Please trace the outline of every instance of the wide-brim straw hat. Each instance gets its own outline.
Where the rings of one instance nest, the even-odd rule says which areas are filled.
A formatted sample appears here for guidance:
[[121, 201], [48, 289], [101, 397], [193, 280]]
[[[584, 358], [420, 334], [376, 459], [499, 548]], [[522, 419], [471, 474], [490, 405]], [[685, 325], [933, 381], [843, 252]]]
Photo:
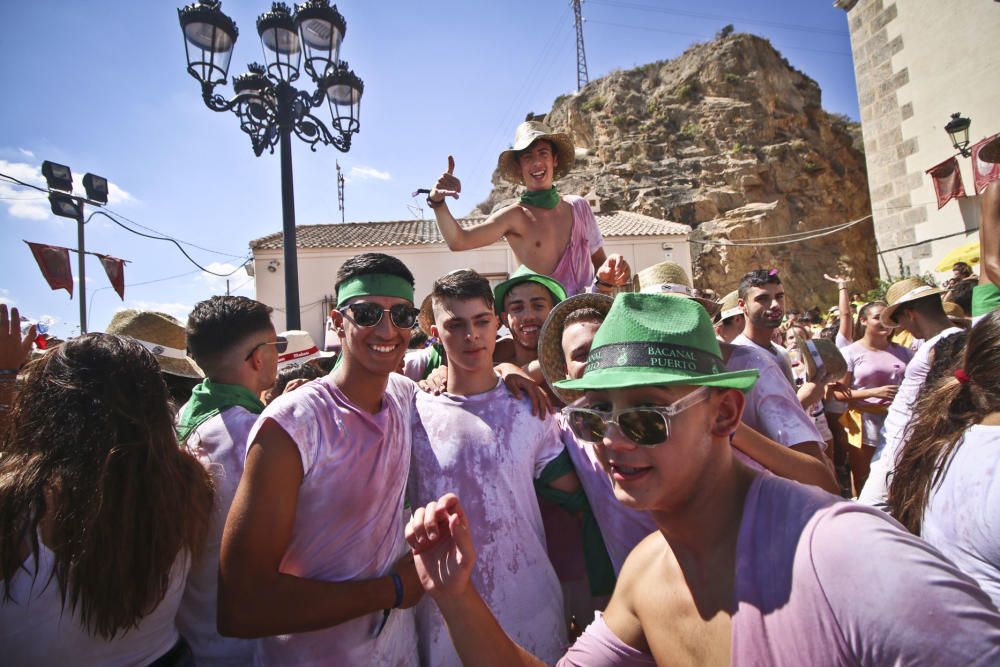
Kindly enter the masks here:
[[527, 121], [518, 126], [512, 148], [502, 152], [498, 159], [498, 169], [502, 177], [509, 182], [520, 185], [524, 184], [518, 160], [518, 153], [530, 147], [532, 143], [540, 139], [549, 140], [556, 147], [557, 161], [553, 175], [553, 180], [558, 180], [569, 172], [575, 161], [575, 149], [572, 139], [565, 133], [553, 133], [545, 124], [538, 121]]
[[421, 304], [417, 319], [419, 327], [428, 337], [432, 337], [431, 327], [434, 325], [434, 315], [433, 310], [432, 295], [428, 294], [423, 300]]
[[277, 366], [279, 370], [290, 366], [288, 365], [305, 363], [313, 359], [335, 356], [338, 352], [327, 352], [319, 349], [309, 332], [302, 330], [288, 330], [278, 334], [278, 337], [286, 339], [287, 345], [284, 352], [279, 354], [277, 360]]
[[847, 373], [847, 364], [842, 354], [833, 341], [819, 338], [806, 340], [799, 337], [795, 343], [806, 369], [806, 379], [810, 382], [822, 383], [838, 380]]
[[734, 316], [743, 314], [743, 310], [739, 305], [739, 297], [737, 289], [725, 295], [718, 303], [719, 310], [713, 319], [714, 324], [718, 324]]
[[557, 387], [555, 383], [567, 379], [567, 369], [562, 344], [565, 319], [572, 313], [583, 308], [592, 308], [606, 316], [614, 301], [611, 296], [598, 293], [583, 293], [569, 298], [556, 305], [550, 312], [540, 330], [538, 346], [538, 358], [545, 380], [556, 396], [568, 405], [582, 396], [582, 392]]
[[702, 297], [693, 287], [691, 281], [683, 267], [673, 262], [662, 262], [646, 268], [636, 274], [633, 278], [633, 291], [640, 293], [674, 295], [684, 297], [700, 303], [708, 312], [710, 317], [714, 317], [720, 310], [720, 304], [714, 300]]
[[969, 317], [963, 308], [957, 303], [950, 301], [943, 301], [942, 305], [946, 316], [953, 320], [964, 320]]
[[204, 378], [204, 374], [194, 361], [186, 353], [186, 335], [184, 327], [178, 320], [164, 313], [131, 309], [124, 309], [117, 311], [106, 329], [106, 333], [132, 338], [152, 352], [159, 364], [162, 372], [180, 377], [200, 379]]
[[986, 162], [995, 163], [1000, 162], [1000, 133], [999, 133], [993, 137], [992, 140], [981, 148], [978, 153], [978, 158]]
[[909, 277], [893, 283], [886, 292], [887, 307], [881, 312], [881, 320], [893, 326], [899, 326], [894, 316], [897, 309], [902, 304], [920, 299], [935, 294], [942, 294], [945, 290], [934, 287], [915, 277]]
[[750, 390], [759, 376], [759, 369], [727, 371], [710, 318], [703, 307], [689, 299], [642, 293], [623, 293], [618, 295], [594, 339], [584, 375], [581, 379], [559, 381], [556, 385], [559, 389], [598, 390], [645, 386], [706, 386]]

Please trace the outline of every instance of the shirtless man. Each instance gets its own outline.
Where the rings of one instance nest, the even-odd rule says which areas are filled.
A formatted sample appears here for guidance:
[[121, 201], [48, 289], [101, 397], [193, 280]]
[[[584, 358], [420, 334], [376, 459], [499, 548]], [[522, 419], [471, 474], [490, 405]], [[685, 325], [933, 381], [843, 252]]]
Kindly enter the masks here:
[[518, 127], [513, 149], [502, 152], [497, 163], [502, 178], [514, 183], [525, 185], [527, 190], [518, 203], [495, 212], [482, 223], [470, 228], [460, 227], [445, 202], [447, 196], [458, 198], [462, 184], [453, 174], [455, 165], [453, 157], [448, 157], [448, 169], [439, 179], [427, 199], [428, 205], [433, 209], [441, 232], [451, 250], [458, 251], [484, 247], [505, 237], [517, 260], [536, 272], [553, 277], [564, 285], [570, 296], [593, 288], [609, 291], [627, 284], [630, 278], [630, 268], [620, 254], [606, 255], [601, 235], [588, 203], [579, 196], [560, 196], [552, 182], [567, 174], [575, 160], [573, 143], [568, 135], [552, 132], [541, 122], [528, 121]]
[[[627, 558], [607, 611], [589, 627], [559, 664], [591, 667], [660, 664], [727, 665], [734, 663], [788, 665], [996, 664], [1000, 657], [1000, 615], [982, 590], [929, 545], [909, 534], [878, 511], [845, 502], [820, 490], [751, 470], [733, 457], [729, 440], [740, 422], [745, 392], [755, 381], [756, 371], [726, 372], [707, 313], [692, 301], [647, 294], [621, 294], [595, 338], [583, 379], [560, 382], [560, 387], [585, 391], [590, 409], [572, 408], [567, 417], [573, 428], [598, 437], [596, 452], [622, 504], [651, 512], [659, 531], [644, 539]], [[406, 531], [421, 582], [442, 612], [464, 665], [542, 665], [505, 635], [468, 579], [476, 560], [467, 518], [457, 497], [451, 494], [415, 511]], [[860, 570], [850, 564], [858, 553], [865, 553], [867, 566]]]

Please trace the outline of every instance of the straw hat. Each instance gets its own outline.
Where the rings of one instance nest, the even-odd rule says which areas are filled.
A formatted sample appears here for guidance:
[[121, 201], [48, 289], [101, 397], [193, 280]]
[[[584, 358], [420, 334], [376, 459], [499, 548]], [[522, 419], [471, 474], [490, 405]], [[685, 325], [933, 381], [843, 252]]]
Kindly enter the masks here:
[[177, 319], [163, 313], [130, 309], [124, 309], [116, 312], [106, 329], [106, 333], [133, 338], [153, 353], [159, 364], [162, 372], [182, 377], [202, 379], [204, 375], [202, 371], [186, 353], [186, 335], [184, 327]]
[[978, 153], [978, 158], [983, 161], [992, 163], [996, 163], [1000, 162], [1000, 134], [998, 134], [993, 137], [991, 141], [981, 148]]
[[623, 293], [617, 296], [604, 322], [594, 338], [585, 373], [581, 379], [559, 381], [556, 386], [562, 389], [595, 390], [657, 385], [670, 386], [681, 385], [706, 386], [750, 390], [760, 374], [758, 369], [727, 371], [709, 316], [704, 308], [685, 298], [663, 298], [657, 294]]
[[819, 383], [826, 381], [834, 381], [844, 376], [847, 371], [847, 365], [843, 356], [833, 341], [820, 338], [806, 340], [799, 337], [796, 342], [796, 346], [807, 370], [806, 377], [808, 381]]
[[942, 294], [944, 290], [929, 285], [919, 278], [909, 277], [893, 283], [886, 292], [887, 307], [881, 312], [881, 319], [896, 327], [899, 323], [894, 319], [895, 312], [900, 305], [920, 299], [935, 294]]
[[433, 310], [432, 295], [428, 294], [423, 300], [421, 304], [417, 319], [419, 327], [428, 337], [432, 337], [431, 328], [434, 324], [434, 315]]
[[568, 405], [581, 397], [582, 392], [558, 388], [555, 383], [567, 378], [567, 370], [562, 345], [562, 340], [565, 319], [574, 311], [585, 308], [593, 308], [605, 316], [615, 300], [610, 296], [598, 293], [583, 293], [564, 300], [558, 304], [551, 310], [540, 331], [537, 350], [539, 362], [546, 381], [556, 396]]
[[277, 366], [280, 370], [292, 364], [304, 363], [313, 359], [336, 356], [337, 352], [331, 352], [321, 351], [313, 340], [311, 334], [302, 330], [289, 330], [278, 334], [278, 338], [286, 338], [287, 346], [284, 352], [279, 354], [277, 360]]
[[509, 182], [520, 185], [524, 183], [518, 161], [518, 153], [530, 147], [532, 143], [540, 139], [546, 139], [554, 144], [557, 155], [557, 164], [554, 169], [553, 180], [557, 180], [567, 174], [573, 166], [575, 159], [575, 150], [573, 142], [569, 135], [561, 133], [554, 133], [543, 123], [536, 121], [527, 121], [518, 126], [512, 148], [502, 152], [498, 159], [498, 169], [502, 177]]
[[728, 319], [737, 315], [743, 314], [743, 309], [738, 305], [739, 297], [737, 289], [725, 295], [718, 304], [718, 312], [713, 321], [715, 324], [719, 324]]
[[633, 278], [633, 292], [655, 294], [676, 295], [691, 299], [701, 304], [708, 312], [710, 317], [714, 317], [720, 310], [720, 305], [715, 301], [703, 297], [694, 289], [686, 272], [680, 265], [672, 262], [662, 262], [646, 268], [636, 274]]
[[957, 303], [950, 301], [943, 301], [942, 305], [945, 313], [949, 318], [955, 320], [955, 319], [962, 320], [968, 318], [968, 316], [963, 308]]

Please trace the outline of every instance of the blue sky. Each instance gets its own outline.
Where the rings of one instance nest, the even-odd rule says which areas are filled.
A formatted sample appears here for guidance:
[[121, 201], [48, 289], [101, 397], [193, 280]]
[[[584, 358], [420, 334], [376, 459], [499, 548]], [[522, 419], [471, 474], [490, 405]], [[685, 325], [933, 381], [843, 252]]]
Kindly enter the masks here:
[[[233, 114], [212, 112], [203, 105], [197, 83], [188, 75], [176, 9], [182, 3], [40, 0], [28, 3], [5, 2], [0, 6], [3, 103], [0, 107], [0, 172], [40, 183], [39, 164], [46, 159], [69, 165], [78, 179], [87, 171], [107, 177], [114, 186], [109, 208], [149, 228], [217, 252], [186, 248], [204, 266], [223, 273], [242, 264], [250, 240], [281, 229], [279, 156], [255, 157]], [[341, 55], [365, 81], [360, 131], [347, 155], [323, 146], [314, 154], [296, 139], [293, 149], [298, 224], [339, 222], [334, 165], [338, 159], [346, 177], [347, 221], [410, 219], [413, 189], [431, 185], [452, 153], [464, 192], [456, 210], [464, 214], [489, 193], [491, 169], [527, 112], [546, 112], [555, 98], [576, 89], [574, 17], [568, 0], [439, 1], [347, 0], [337, 3], [348, 24]], [[830, 0], [718, 0], [693, 3], [676, 0], [587, 0], [584, 4], [586, 53], [591, 78], [678, 55], [694, 42], [709, 40], [724, 24], [769, 38], [789, 61], [821, 84], [824, 108], [858, 119], [858, 109], [846, 17]], [[127, 259], [125, 303], [111, 290], [97, 257], [86, 260], [90, 330], [102, 330], [121, 307], [158, 309], [183, 318], [195, 302], [225, 290], [225, 280], [201, 272], [170, 244], [138, 237], [97, 216], [86, 228], [86, 249]], [[45, 318], [58, 336], [73, 335], [78, 329], [78, 302], [48, 288], [22, 240], [76, 247], [76, 223], [52, 216], [40, 193], [0, 183], [0, 301], [15, 305], [33, 319]], [[230, 70], [230, 78], [263, 57], [254, 19], [271, 5], [260, 0], [224, 0], [222, 8], [240, 28]], [[234, 293], [253, 295], [253, 282], [241, 269], [229, 279]]]

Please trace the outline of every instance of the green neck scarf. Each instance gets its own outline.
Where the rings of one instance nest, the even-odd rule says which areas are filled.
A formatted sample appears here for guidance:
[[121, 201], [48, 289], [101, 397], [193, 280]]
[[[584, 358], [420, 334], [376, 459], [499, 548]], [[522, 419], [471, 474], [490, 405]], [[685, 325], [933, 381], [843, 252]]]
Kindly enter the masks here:
[[265, 406], [253, 392], [243, 386], [217, 383], [207, 379], [194, 387], [190, 400], [182, 407], [178, 419], [177, 431], [179, 442], [184, 443], [195, 429], [212, 417], [233, 406], [241, 406], [251, 413], [260, 414]]
[[549, 190], [544, 190], [528, 191], [521, 195], [520, 200], [521, 204], [548, 209], [554, 209], [560, 203], [561, 198], [555, 186], [552, 186]]

